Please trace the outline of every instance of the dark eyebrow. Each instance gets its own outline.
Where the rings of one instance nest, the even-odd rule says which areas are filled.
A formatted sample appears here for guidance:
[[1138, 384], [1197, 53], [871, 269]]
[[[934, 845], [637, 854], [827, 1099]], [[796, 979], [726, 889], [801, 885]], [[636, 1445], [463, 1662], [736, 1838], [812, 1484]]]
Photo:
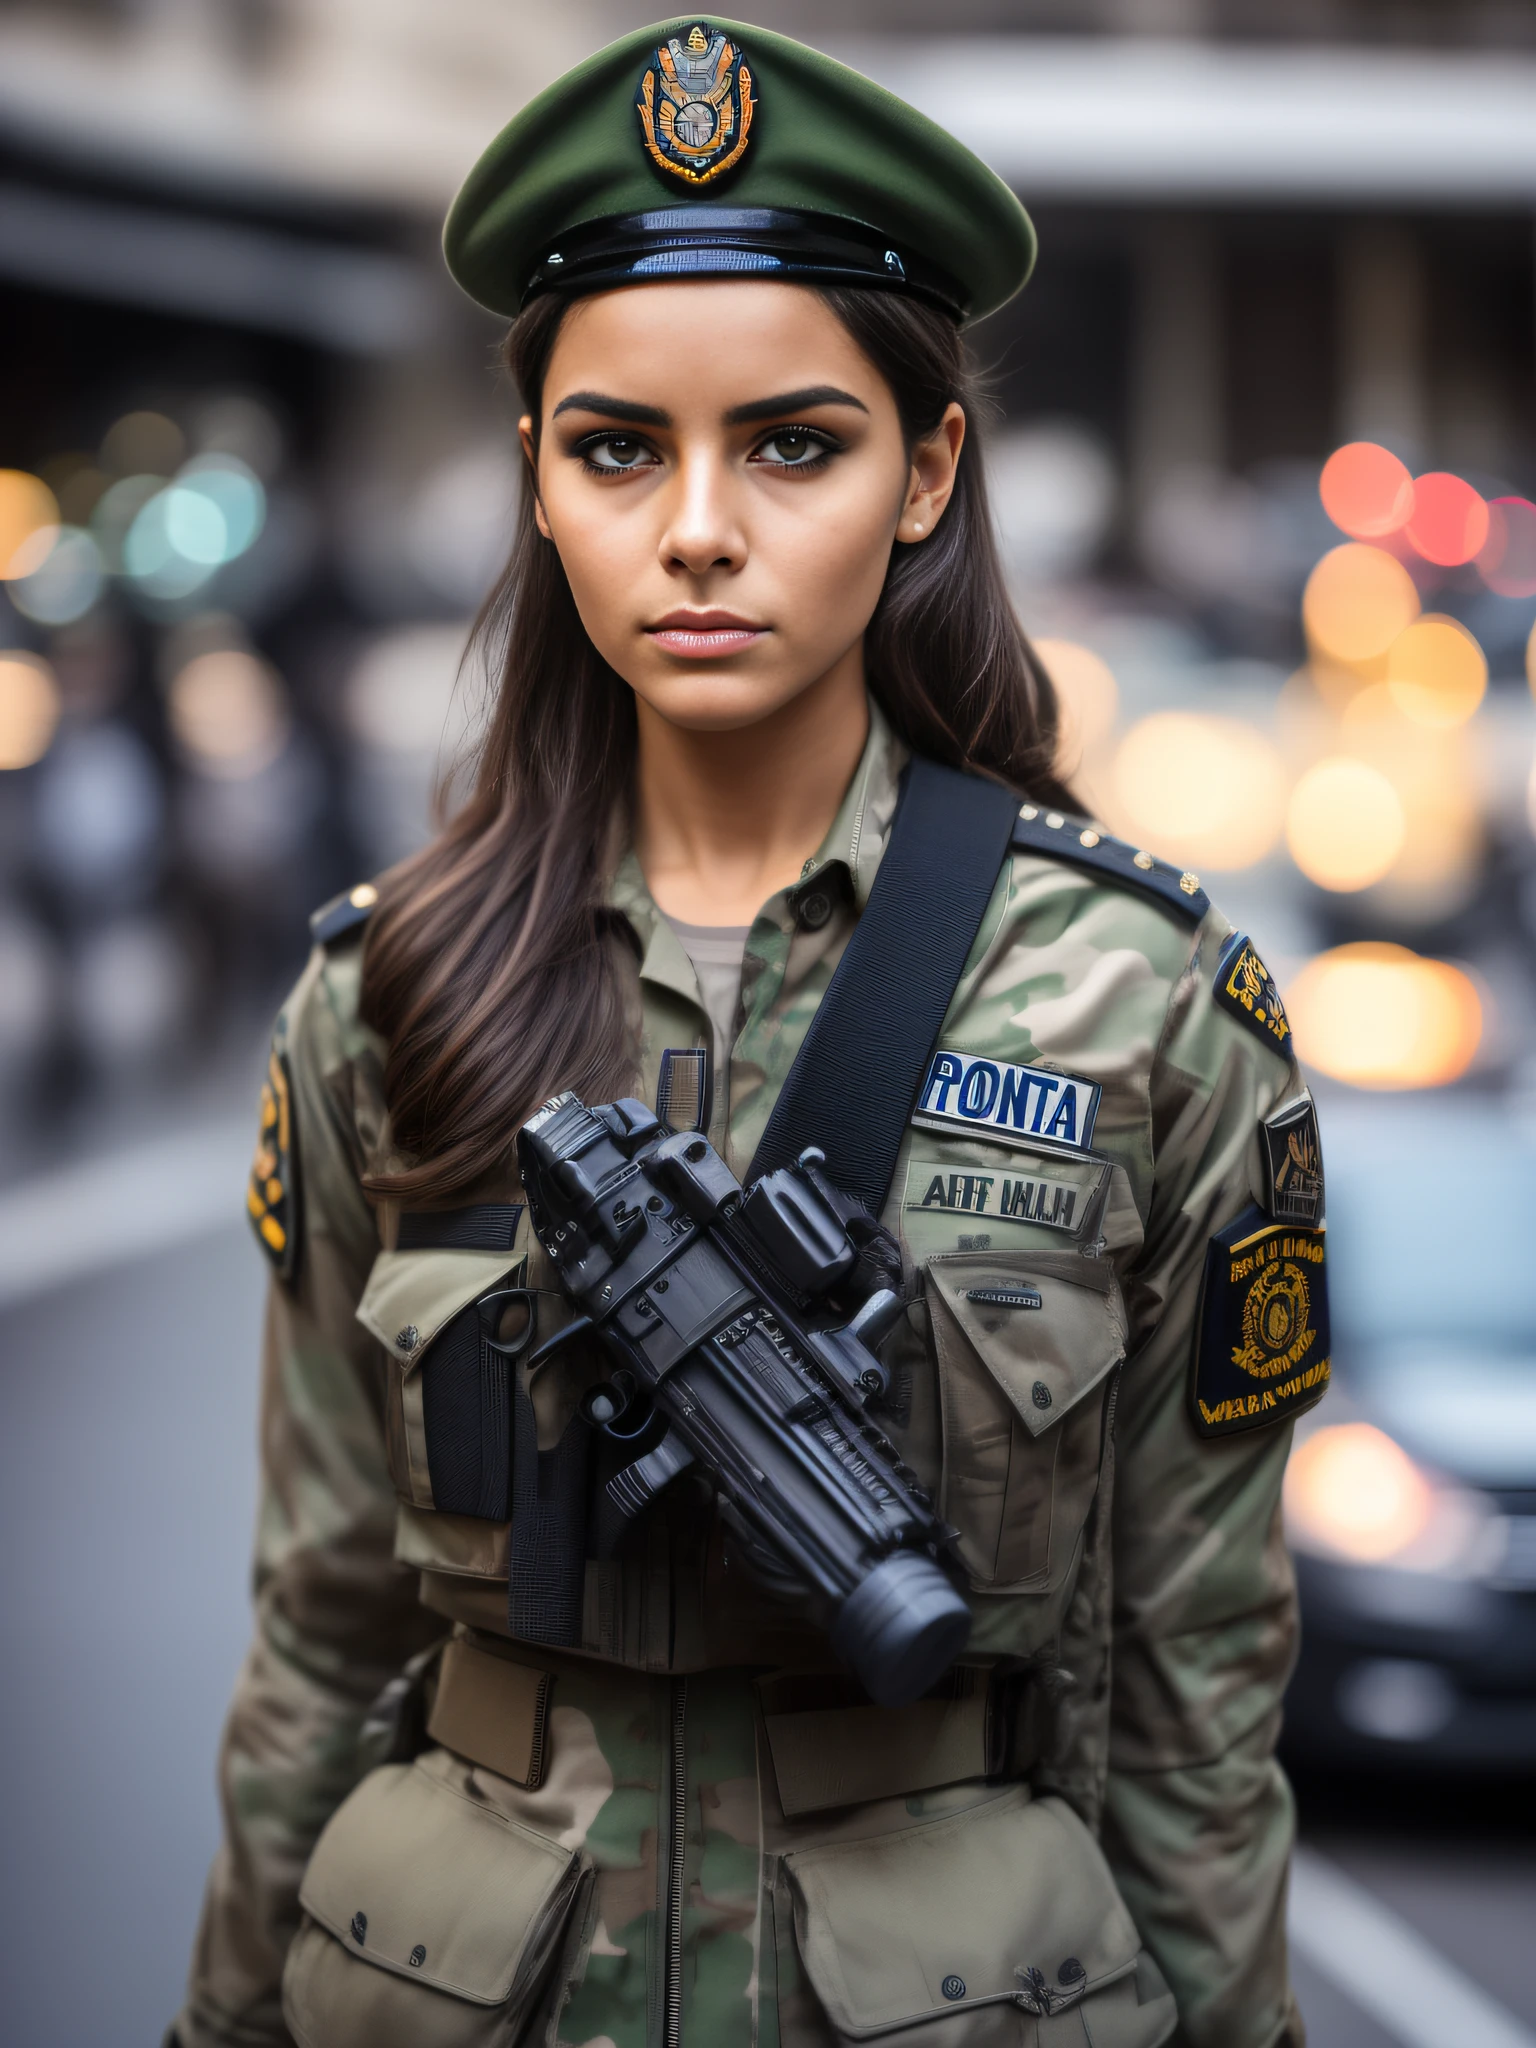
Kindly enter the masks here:
[[660, 408], [622, 399], [591, 391], [578, 391], [561, 400], [555, 407], [551, 417], [556, 417], [568, 411], [579, 410], [624, 421], [631, 424], [664, 427], [671, 426], [671, 416]]
[[821, 385], [792, 391], [734, 407], [725, 414], [725, 425], [732, 426], [750, 424], [827, 405], [841, 405], [868, 413], [868, 408], [855, 396], [837, 387]]

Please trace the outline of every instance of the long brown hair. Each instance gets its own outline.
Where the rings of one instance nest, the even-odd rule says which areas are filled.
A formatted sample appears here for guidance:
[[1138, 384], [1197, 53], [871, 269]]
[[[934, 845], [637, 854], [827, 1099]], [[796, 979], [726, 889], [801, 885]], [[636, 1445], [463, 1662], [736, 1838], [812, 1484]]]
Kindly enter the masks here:
[[[396, 1147], [416, 1163], [367, 1183], [375, 1193], [431, 1203], [459, 1196], [508, 1172], [519, 1123], [562, 1086], [601, 1101], [624, 1087], [633, 1069], [620, 922], [603, 901], [615, 819], [628, 796], [636, 747], [633, 694], [587, 639], [555, 548], [538, 534], [527, 476], [510, 560], [476, 622], [475, 641], [500, 685], [467, 800], [432, 843], [384, 877], [363, 961], [362, 1017], [388, 1042], [385, 1089]], [[895, 731], [913, 751], [993, 777], [1048, 803], [1071, 802], [1055, 771], [1058, 707], [1013, 610], [996, 551], [980, 454], [968, 438], [947, 513], [924, 544], [896, 547], [865, 642], [868, 682]], [[840, 287], [819, 293], [890, 385], [909, 446], [933, 432], [952, 399], [974, 420], [979, 398], [963, 338], [945, 315], [884, 291]], [[565, 302], [546, 296], [519, 317], [506, 339], [504, 360], [535, 422]]]

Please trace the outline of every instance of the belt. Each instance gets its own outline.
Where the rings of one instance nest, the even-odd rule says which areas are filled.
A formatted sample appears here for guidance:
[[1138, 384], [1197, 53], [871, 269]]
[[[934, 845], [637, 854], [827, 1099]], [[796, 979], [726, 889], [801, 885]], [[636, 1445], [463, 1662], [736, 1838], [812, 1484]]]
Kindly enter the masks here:
[[[769, 1673], [755, 1681], [781, 1809], [787, 1819], [972, 1780], [1027, 1775], [1034, 1745], [1020, 1741], [1020, 1730], [1033, 1722], [1018, 1680], [979, 1666], [957, 1666], [940, 1693], [896, 1709], [868, 1704], [850, 1683], [825, 1673]], [[426, 1727], [430, 1740], [528, 1790], [542, 1784], [547, 1762], [549, 1711], [560, 1659], [535, 1664], [467, 1636], [456, 1636], [445, 1645]]]

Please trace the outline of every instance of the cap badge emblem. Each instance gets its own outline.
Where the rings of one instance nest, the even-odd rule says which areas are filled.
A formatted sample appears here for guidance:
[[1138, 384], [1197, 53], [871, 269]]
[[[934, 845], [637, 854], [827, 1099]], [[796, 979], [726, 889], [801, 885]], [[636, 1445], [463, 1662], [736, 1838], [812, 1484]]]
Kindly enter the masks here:
[[755, 108], [752, 76], [741, 49], [722, 33], [697, 22], [685, 37], [673, 37], [652, 51], [640, 80], [636, 105], [646, 151], [660, 169], [691, 187], [709, 183], [738, 163], [747, 146]]

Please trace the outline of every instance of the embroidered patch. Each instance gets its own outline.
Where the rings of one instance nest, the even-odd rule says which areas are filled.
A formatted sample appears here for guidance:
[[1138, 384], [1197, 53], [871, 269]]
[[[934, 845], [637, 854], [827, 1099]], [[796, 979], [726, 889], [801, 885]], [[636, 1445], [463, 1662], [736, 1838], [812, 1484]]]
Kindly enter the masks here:
[[933, 1057], [911, 1122], [918, 1127], [968, 1132], [995, 1142], [1084, 1152], [1090, 1144], [1101, 1091], [1098, 1085], [1083, 1078], [940, 1048]]
[[1086, 1168], [1064, 1164], [1059, 1170], [1031, 1166], [1002, 1172], [995, 1166], [956, 1165], [953, 1161], [913, 1158], [907, 1168], [903, 1205], [905, 1211], [1032, 1225], [1073, 1233], [1082, 1227], [1091, 1197], [1102, 1180], [1104, 1169], [1098, 1162]]
[[1324, 1190], [1323, 1166], [1315, 1107], [1309, 1092], [1277, 1108], [1261, 1125], [1269, 1190], [1268, 1211], [1275, 1220], [1316, 1225], [1323, 1216]]
[[1192, 1382], [1192, 1420], [1200, 1435], [1217, 1436], [1286, 1419], [1316, 1404], [1328, 1387], [1331, 1370], [1324, 1231], [1267, 1220], [1255, 1205], [1209, 1242]]
[[1233, 933], [1224, 945], [1218, 961], [1215, 982], [1215, 1000], [1275, 1049], [1287, 1049], [1291, 1031], [1276, 984], [1246, 934]]
[[740, 47], [720, 32], [699, 21], [682, 37], [672, 37], [652, 51], [640, 79], [636, 104], [646, 153], [660, 169], [689, 186], [706, 185], [734, 166], [747, 150], [756, 104], [751, 71]]
[[290, 1076], [286, 1055], [275, 1046], [270, 1050], [267, 1076], [261, 1091], [259, 1135], [248, 1182], [247, 1208], [256, 1236], [280, 1280], [291, 1281], [297, 1266], [299, 1192]]

